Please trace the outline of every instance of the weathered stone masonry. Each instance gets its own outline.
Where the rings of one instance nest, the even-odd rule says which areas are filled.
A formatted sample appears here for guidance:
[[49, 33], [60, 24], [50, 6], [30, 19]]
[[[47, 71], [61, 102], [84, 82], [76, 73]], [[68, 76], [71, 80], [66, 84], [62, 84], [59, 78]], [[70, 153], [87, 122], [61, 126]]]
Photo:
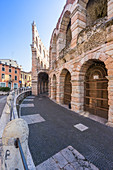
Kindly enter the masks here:
[[32, 56], [32, 93], [33, 95], [37, 95], [41, 93], [49, 91], [48, 90], [48, 75], [49, 61], [48, 52], [44, 46], [39, 36], [38, 30], [37, 30], [35, 22], [33, 22], [32, 27], [32, 42], [31, 46]]
[[[113, 123], [113, 0], [88, 0], [67, 0], [56, 27], [53, 31], [50, 43], [49, 55], [50, 63], [49, 79], [50, 89], [50, 98], [54, 99], [58, 103], [63, 104], [67, 104], [71, 103], [72, 110], [79, 113], [84, 111], [88, 111], [93, 113], [93, 107], [97, 108], [95, 113], [103, 118], [106, 113], [106, 118], [108, 119], [108, 123]], [[86, 105], [88, 105], [88, 110], [86, 106]]]

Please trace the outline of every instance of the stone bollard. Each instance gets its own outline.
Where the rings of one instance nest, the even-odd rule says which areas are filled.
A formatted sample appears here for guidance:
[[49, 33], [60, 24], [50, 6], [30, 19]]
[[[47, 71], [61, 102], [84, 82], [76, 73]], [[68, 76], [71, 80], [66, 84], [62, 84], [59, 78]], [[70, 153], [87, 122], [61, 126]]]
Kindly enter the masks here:
[[10, 114], [11, 104], [14, 99], [14, 93], [12, 92], [10, 92], [9, 96], [7, 98], [6, 109], [5, 110], [6, 114]]
[[10, 121], [5, 128], [3, 133], [2, 140], [3, 148], [2, 159], [3, 157], [2, 164], [2, 170], [7, 170], [5, 169], [14, 170], [16, 169], [20, 170], [24, 170], [23, 165], [20, 153], [19, 148], [16, 148], [14, 144], [16, 139], [19, 138], [20, 140], [21, 145], [23, 150], [24, 155], [27, 161], [27, 153], [28, 143], [28, 139], [29, 131], [27, 123], [22, 119], [13, 119], [15, 120]]

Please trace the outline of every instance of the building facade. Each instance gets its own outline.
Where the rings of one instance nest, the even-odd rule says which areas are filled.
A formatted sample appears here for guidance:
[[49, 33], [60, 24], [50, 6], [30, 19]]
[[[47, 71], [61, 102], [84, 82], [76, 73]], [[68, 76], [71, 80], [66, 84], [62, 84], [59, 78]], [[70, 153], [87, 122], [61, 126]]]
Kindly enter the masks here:
[[20, 78], [20, 74], [21, 66], [18, 65], [16, 61], [8, 59], [0, 59], [0, 87], [9, 87], [10, 89], [19, 88], [20, 86], [19, 80]]
[[33, 22], [32, 27], [32, 42], [31, 46], [32, 56], [32, 93], [33, 95], [37, 95], [41, 93], [49, 91], [48, 90], [48, 75], [49, 61], [49, 57], [48, 52], [42, 42], [39, 36], [38, 30], [37, 30], [35, 22]]
[[20, 87], [29, 87], [27, 86], [31, 87], [31, 72], [29, 72], [21, 71], [20, 74]]
[[101, 117], [107, 119], [109, 124], [113, 122], [113, 0], [67, 0], [66, 5], [65, 5], [57, 24], [55, 29], [54, 29], [51, 37], [49, 53], [50, 64], [49, 77], [49, 86], [50, 88], [49, 92], [50, 98], [56, 100], [57, 103], [62, 104], [71, 105], [72, 110], [78, 113], [88, 112]]

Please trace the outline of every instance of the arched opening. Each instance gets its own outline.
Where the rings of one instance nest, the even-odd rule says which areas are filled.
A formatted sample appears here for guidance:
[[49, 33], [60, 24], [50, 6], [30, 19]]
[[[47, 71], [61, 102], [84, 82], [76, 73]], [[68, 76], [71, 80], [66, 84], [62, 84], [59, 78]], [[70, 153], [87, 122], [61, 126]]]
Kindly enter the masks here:
[[38, 49], [38, 40], [36, 36], [36, 46]]
[[39, 49], [40, 53], [42, 52], [41, 45], [39, 45]]
[[52, 47], [52, 61], [53, 63], [56, 59], [57, 46], [56, 43], [57, 45], [56, 33], [53, 38]]
[[38, 74], [38, 94], [41, 94], [49, 92], [48, 91], [48, 74], [44, 72], [42, 72]]
[[90, 112], [90, 113], [107, 119], [108, 117], [108, 108], [109, 110], [108, 103], [108, 81], [106, 77], [107, 75], [107, 68], [106, 70], [105, 65], [102, 61], [98, 60], [90, 60], [84, 65], [88, 66], [88, 67], [85, 74], [84, 89], [84, 110]]
[[66, 69], [63, 69], [63, 70], [60, 76], [60, 101], [62, 104], [66, 104], [67, 105], [71, 104], [71, 99], [72, 87], [71, 80], [71, 76], [70, 72]]
[[43, 56], [45, 59], [45, 51], [43, 49]]
[[107, 17], [107, 0], [89, 0], [86, 7], [86, 17], [87, 19], [86, 24], [89, 25], [93, 24], [97, 19], [104, 18], [106, 15]]
[[56, 100], [57, 87], [56, 77], [55, 73], [53, 76], [53, 99]]
[[40, 58], [38, 56], [37, 65], [38, 69], [40, 69]]
[[71, 23], [71, 19], [70, 15], [71, 15], [70, 11], [66, 11], [63, 16], [62, 19], [60, 26], [60, 35], [61, 39], [62, 39], [64, 40], [58, 43], [60, 43], [60, 47], [62, 47], [58, 50], [60, 51], [65, 48], [68, 48], [71, 43], [72, 38]]
[[41, 60], [41, 69], [43, 69], [43, 62]]
[[70, 45], [72, 38], [71, 25], [71, 18], [67, 27], [66, 34], [66, 47], [68, 47]]

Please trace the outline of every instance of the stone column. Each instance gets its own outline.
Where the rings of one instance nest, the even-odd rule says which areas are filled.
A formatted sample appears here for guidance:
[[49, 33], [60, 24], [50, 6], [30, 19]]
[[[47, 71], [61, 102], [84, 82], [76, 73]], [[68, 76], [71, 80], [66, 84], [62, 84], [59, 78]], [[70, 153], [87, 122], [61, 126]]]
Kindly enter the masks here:
[[53, 82], [54, 82], [52, 78], [51, 83], [51, 99], [54, 99], [54, 94], [53, 90], [54, 86], [53, 88]]
[[71, 100], [72, 111], [73, 110], [78, 113], [85, 111], [84, 110], [84, 81], [82, 80], [73, 80], [71, 81], [72, 85], [72, 89]]
[[50, 99], [51, 97], [51, 78], [49, 78], [48, 89]]
[[112, 16], [113, 18], [113, 0], [108, 0], [108, 18], [109, 20]]
[[10, 169], [14, 170], [15, 169], [21, 170], [24, 169], [20, 153], [19, 148], [16, 148], [14, 144], [16, 139], [19, 138], [23, 151], [24, 154], [27, 161], [27, 153], [28, 141], [28, 137], [29, 131], [27, 123], [22, 119], [15, 119], [11, 121], [10, 121], [5, 128], [3, 134], [2, 138], [3, 148], [2, 159], [3, 157], [2, 164], [2, 168], [3, 170]]
[[112, 124], [113, 126], [113, 76], [107, 76], [108, 81], [109, 79], [108, 84], [108, 103], [109, 107], [108, 118], [108, 124]]
[[37, 68], [37, 62], [36, 58], [37, 56], [36, 49], [32, 48], [32, 94], [34, 95], [38, 95], [38, 81]]
[[71, 25], [72, 37], [71, 46], [72, 48], [76, 46], [77, 41], [77, 37], [81, 30], [86, 27], [86, 8], [85, 10], [86, 6], [86, 2], [84, 2], [80, 0], [81, 1], [76, 1], [76, 4], [74, 5], [74, 9], [71, 15]]

